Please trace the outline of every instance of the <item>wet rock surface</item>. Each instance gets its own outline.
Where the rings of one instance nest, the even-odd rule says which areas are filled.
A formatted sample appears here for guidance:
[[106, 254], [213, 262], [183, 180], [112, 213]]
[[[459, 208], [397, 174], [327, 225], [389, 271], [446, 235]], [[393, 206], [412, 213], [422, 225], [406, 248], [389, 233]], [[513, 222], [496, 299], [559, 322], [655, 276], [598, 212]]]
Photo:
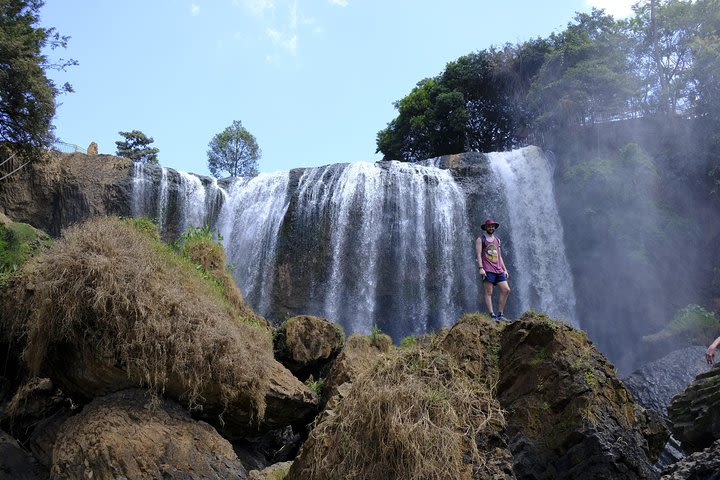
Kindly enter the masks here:
[[683, 450], [688, 453], [700, 451], [712, 445], [714, 441], [720, 439], [720, 392], [720, 364], [711, 369], [698, 375], [694, 381], [681, 393], [673, 398], [668, 409], [669, 417], [673, 425], [673, 434], [681, 443]]
[[647, 441], [641, 434], [641, 424], [636, 417], [636, 408], [629, 393], [615, 375], [613, 367], [587, 339], [584, 333], [538, 314], [525, 314], [518, 320], [505, 325], [501, 334], [500, 357], [500, 376], [497, 390], [500, 403], [507, 412], [507, 432], [513, 457], [513, 469], [518, 479], [544, 479], [607, 478], [624, 479], [655, 478]]
[[701, 451], [691, 454], [663, 471], [661, 479], [664, 480], [720, 480], [720, 440], [714, 442], [711, 446]]
[[695, 376], [708, 369], [704, 357], [706, 347], [693, 346], [671, 352], [661, 359], [646, 364], [623, 379], [623, 383], [632, 394], [636, 402], [649, 409], [654, 410], [667, 417], [667, 408], [670, 404], [671, 398], [680, 393], [694, 380]]

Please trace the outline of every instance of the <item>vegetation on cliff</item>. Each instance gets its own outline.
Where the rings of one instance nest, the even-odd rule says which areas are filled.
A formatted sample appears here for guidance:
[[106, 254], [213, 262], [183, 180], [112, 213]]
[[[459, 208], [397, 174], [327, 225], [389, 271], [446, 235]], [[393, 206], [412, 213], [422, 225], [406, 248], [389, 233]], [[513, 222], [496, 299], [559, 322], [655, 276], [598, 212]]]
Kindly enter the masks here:
[[51, 245], [51, 241], [48, 235], [41, 231], [34, 228], [28, 224], [13, 222], [0, 213], [0, 288], [4, 285], [12, 275], [21, 269], [22, 265], [34, 255]]

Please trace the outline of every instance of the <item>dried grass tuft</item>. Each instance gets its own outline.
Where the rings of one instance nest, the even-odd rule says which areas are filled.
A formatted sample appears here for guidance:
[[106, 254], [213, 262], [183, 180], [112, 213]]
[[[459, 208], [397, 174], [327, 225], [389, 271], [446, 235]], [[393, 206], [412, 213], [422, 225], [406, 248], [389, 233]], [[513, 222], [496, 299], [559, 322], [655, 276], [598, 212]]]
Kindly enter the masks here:
[[503, 413], [487, 388], [468, 377], [447, 354], [439, 351], [426, 351], [412, 347], [387, 355], [371, 370], [367, 370], [354, 381], [351, 390], [334, 411], [329, 413], [314, 429], [291, 472], [290, 478], [327, 479], [366, 479], [370, 478], [419, 479], [467, 479], [485, 462], [475, 443], [476, 436], [491, 423], [504, 422]]
[[267, 366], [273, 361], [270, 334], [255, 322], [241, 319], [250, 310], [234, 301], [228, 301], [210, 279], [202, 277], [191, 262], [175, 253], [172, 249], [118, 218], [102, 218], [68, 229], [61, 239], [45, 254], [31, 261], [12, 287], [19, 300], [12, 310], [13, 331], [26, 341], [23, 357], [33, 372], [40, 373], [47, 362], [60, 360], [64, 348], [84, 349], [100, 362], [112, 362], [126, 371], [129, 379], [162, 393], [170, 382], [181, 383], [182, 398], [191, 406], [202, 406], [204, 393], [210, 388], [217, 390], [225, 406], [236, 401], [250, 402], [259, 418], [263, 416], [265, 407], [264, 393], [269, 383]]

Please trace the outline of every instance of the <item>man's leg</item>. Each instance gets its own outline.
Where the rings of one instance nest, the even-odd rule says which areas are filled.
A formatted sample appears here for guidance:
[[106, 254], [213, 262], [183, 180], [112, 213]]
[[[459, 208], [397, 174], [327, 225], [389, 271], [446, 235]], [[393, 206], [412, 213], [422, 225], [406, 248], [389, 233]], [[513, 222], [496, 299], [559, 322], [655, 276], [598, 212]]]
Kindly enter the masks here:
[[486, 306], [489, 313], [492, 314], [494, 313], [492, 302], [492, 297], [493, 287], [492, 283], [487, 281], [483, 281], [484, 293], [484, 297]]
[[510, 292], [510, 288], [507, 281], [502, 281], [497, 284], [500, 290], [500, 295], [498, 305], [498, 312], [504, 312], [504, 308], [508, 297]]

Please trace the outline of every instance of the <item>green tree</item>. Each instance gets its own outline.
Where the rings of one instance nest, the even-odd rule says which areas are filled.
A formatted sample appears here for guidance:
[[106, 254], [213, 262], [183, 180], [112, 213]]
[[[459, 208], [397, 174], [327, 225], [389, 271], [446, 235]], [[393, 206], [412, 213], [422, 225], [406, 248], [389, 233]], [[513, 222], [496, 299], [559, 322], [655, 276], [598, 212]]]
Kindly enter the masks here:
[[42, 0], [1, 0], [0, 5], [0, 140], [10, 143], [19, 148], [47, 147], [54, 141], [52, 119], [55, 113], [55, 97], [62, 92], [72, 92], [72, 87], [67, 83], [60, 88], [46, 76], [47, 69], [62, 70], [69, 66], [78, 64], [75, 60], [67, 60], [59, 59], [52, 63], [44, 53], [42, 49], [66, 48], [69, 37], [60, 35], [55, 29], [38, 27], [39, 11], [44, 3]]
[[219, 178], [222, 173], [226, 172], [231, 176], [256, 176], [258, 172], [258, 161], [261, 155], [261, 151], [254, 136], [246, 129], [242, 125], [241, 121], [235, 121], [220, 133], [215, 135], [209, 143], [208, 158], [208, 167], [213, 176]]
[[147, 137], [142, 131], [136, 130], [128, 132], [121, 131], [118, 133], [126, 139], [123, 141], [116, 141], [117, 155], [131, 159], [135, 162], [157, 164], [159, 163], [157, 156], [160, 149], [148, 146], [155, 141], [152, 137]]
[[[643, 82], [644, 103], [650, 113], [676, 114], [688, 110], [692, 105], [692, 83], [690, 79], [693, 63], [692, 45], [704, 20], [702, 14], [712, 14], [712, 9], [706, 12], [696, 6], [694, 1], [686, 0], [649, 0], [637, 4], [634, 8], [635, 15], [628, 23], [628, 31], [635, 42], [634, 55], [635, 67]], [[715, 3], [714, 8], [718, 8], [717, 2], [696, 2], [701, 4]]]
[[383, 153], [385, 159], [412, 161], [471, 150], [488, 151], [505, 149], [518, 144], [516, 116], [520, 109], [515, 92], [511, 87], [516, 86], [515, 79], [504, 70], [508, 65], [502, 62], [510, 61], [511, 55], [505, 51], [486, 50], [461, 57], [455, 61], [448, 63], [444, 71], [436, 77], [422, 80], [408, 95], [394, 104], [399, 115], [377, 134], [377, 151]]
[[637, 85], [627, 54], [627, 38], [617, 22], [601, 10], [593, 9], [591, 14], [579, 14], [563, 33], [551, 35], [550, 40], [552, 47], [532, 84], [528, 98], [531, 107], [536, 113], [535, 126], [541, 130], [566, 127], [570, 125], [586, 125], [618, 118], [626, 115]]

